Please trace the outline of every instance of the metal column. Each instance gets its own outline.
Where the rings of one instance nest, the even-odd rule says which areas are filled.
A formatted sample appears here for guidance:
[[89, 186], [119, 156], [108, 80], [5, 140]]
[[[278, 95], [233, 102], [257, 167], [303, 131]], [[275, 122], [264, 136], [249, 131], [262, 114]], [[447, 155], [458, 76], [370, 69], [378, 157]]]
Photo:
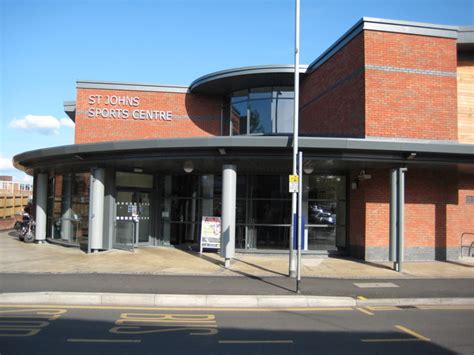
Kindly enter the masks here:
[[101, 168], [91, 168], [90, 185], [90, 194], [89, 217], [89, 225], [88, 252], [97, 251], [103, 248], [103, 240], [102, 235], [103, 231], [104, 209], [104, 191], [105, 169]]
[[390, 173], [390, 237], [389, 260], [393, 262], [393, 267], [395, 271], [402, 272], [402, 265], [404, 258], [404, 224], [405, 176], [406, 168], [399, 168], [397, 169], [392, 169]]
[[231, 164], [223, 165], [223, 176], [222, 199], [222, 210], [221, 243], [221, 253], [225, 260], [225, 266], [226, 268], [230, 267], [230, 260], [235, 256], [235, 231], [236, 209], [236, 166]]
[[74, 232], [72, 204], [72, 174], [63, 174], [62, 187], [61, 212], [61, 239], [65, 239], [70, 242], [74, 242]]
[[[293, 130], [293, 175], [298, 175], [297, 168], [299, 133], [299, 68], [300, 56], [299, 52], [300, 40], [300, 0], [295, 0], [295, 48], [294, 52], [295, 56], [294, 77], [294, 107]], [[296, 253], [294, 249], [293, 238], [289, 238], [289, 277], [296, 277]], [[295, 191], [292, 195], [292, 216], [291, 214], [292, 227], [290, 233], [292, 237], [297, 227], [295, 219], [297, 212], [297, 194]]]
[[36, 181], [37, 179], [35, 195], [36, 194], [36, 217], [35, 237], [36, 241], [41, 243], [45, 241], [46, 237], [47, 213], [46, 215], [47, 207], [47, 201], [48, 179], [48, 174], [42, 173], [36, 175]]
[[398, 180], [397, 203], [397, 215], [398, 239], [397, 252], [398, 270], [395, 271], [402, 272], [402, 264], [404, 260], [404, 212], [405, 190], [405, 176], [406, 168], [399, 168], [397, 174]]
[[299, 186], [298, 191], [298, 212], [297, 235], [297, 273], [296, 290], [297, 294], [301, 292], [300, 288], [301, 278], [301, 264], [302, 242], [303, 237], [302, 228], [302, 200], [303, 190], [302, 186], [303, 178], [302, 180], [303, 174], [302, 162], [303, 160], [303, 153], [299, 151], [298, 158], [298, 165], [299, 183], [298, 181]]

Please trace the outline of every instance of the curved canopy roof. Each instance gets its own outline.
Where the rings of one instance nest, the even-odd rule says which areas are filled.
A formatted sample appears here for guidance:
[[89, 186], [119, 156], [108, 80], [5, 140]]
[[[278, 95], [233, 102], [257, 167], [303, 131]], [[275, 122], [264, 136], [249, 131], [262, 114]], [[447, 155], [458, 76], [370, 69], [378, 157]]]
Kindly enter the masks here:
[[[215, 95], [225, 95], [235, 91], [251, 88], [270, 86], [293, 86], [294, 82], [294, 65], [264, 65], [260, 66], [253, 66], [236, 68], [215, 72], [201, 77], [192, 82], [189, 88], [189, 92]], [[300, 77], [306, 73], [307, 65], [300, 65]]]
[[[290, 171], [291, 166], [292, 136], [257, 136], [211, 137], [171, 139], [154, 139], [69, 145], [26, 152], [14, 157], [14, 166], [31, 174], [43, 171], [69, 169], [82, 169], [97, 166], [113, 166], [117, 169], [139, 167], [149, 171], [161, 171], [167, 173], [182, 170], [183, 160], [195, 160], [196, 171], [207, 172], [220, 171], [223, 163], [236, 163], [240, 172], [277, 171]], [[474, 174], [474, 145], [437, 142], [430, 141], [420, 142], [372, 139], [306, 137], [300, 137], [299, 144], [305, 155], [305, 159], [311, 159], [330, 164], [327, 168], [339, 170], [368, 167], [384, 168], [401, 165], [430, 167], [456, 166], [463, 171]]]

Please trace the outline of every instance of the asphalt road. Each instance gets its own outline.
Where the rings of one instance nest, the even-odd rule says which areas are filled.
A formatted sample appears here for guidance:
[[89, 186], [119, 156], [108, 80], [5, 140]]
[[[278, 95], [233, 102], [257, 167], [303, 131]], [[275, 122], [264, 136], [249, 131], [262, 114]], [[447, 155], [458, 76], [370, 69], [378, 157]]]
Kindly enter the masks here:
[[[170, 276], [109, 274], [6, 274], [0, 274], [0, 292], [33, 292], [48, 291], [71, 292], [103, 292], [126, 293], [185, 294], [224, 294], [277, 295], [294, 294], [295, 281], [286, 277], [273, 277], [263, 278], [242, 276], [238, 277]], [[338, 296], [377, 298], [474, 297], [474, 279], [431, 279], [369, 280], [353, 280], [306, 278], [302, 280], [302, 293], [307, 295]]]
[[82, 307], [68, 307], [14, 306], [2, 305], [0, 309], [0, 353], [4, 355], [37, 354], [237, 354], [387, 354], [474, 354], [474, 307], [403, 308], [323, 309], [316, 311], [291, 311], [267, 312], [256, 310], [219, 311], [207, 309], [198, 309], [191, 311], [175, 309]]

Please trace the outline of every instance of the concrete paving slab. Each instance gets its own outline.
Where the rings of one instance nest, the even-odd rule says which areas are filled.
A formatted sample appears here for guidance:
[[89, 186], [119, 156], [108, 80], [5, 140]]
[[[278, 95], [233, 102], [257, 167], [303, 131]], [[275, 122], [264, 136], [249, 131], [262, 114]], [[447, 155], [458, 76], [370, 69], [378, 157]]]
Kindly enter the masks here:
[[[84, 293], [50, 292], [44, 293], [32, 292], [23, 294], [15, 293], [10, 294], [6, 293], [0, 294], [0, 305], [22, 305], [26, 304], [76, 306], [118, 306], [153, 307], [216, 308], [269, 308], [273, 309], [306, 308], [362, 307], [435, 306], [461, 306], [474, 307], [474, 298], [399, 298], [359, 300], [348, 297], [287, 296], [262, 296], [254, 295], [240, 296], [218, 295], [155, 295], [151, 294], [141, 295], [102, 293]], [[153, 298], [155, 302], [150, 302]]]
[[154, 302], [155, 306], [162, 307], [207, 307], [207, 295], [173, 295], [169, 294], [169, 295], [165, 294], [161, 295], [157, 294], [155, 297]]
[[248, 308], [252, 308], [259, 307], [259, 303], [257, 297], [258, 296], [234, 295], [207, 295], [207, 307], [225, 307]]
[[[105, 274], [185, 275], [214, 276], [234, 276], [255, 277], [286, 276], [288, 272], [288, 258], [287, 254], [271, 255], [237, 254], [229, 270], [223, 267], [224, 261], [218, 253], [208, 252], [201, 255], [199, 253], [164, 247], [149, 247], [139, 248], [134, 252], [119, 250], [113, 250], [101, 253], [87, 254], [81, 250], [47, 243], [41, 244], [28, 244], [18, 241], [15, 232], [0, 232], [0, 273], [18, 273]], [[474, 278], [474, 259], [464, 258], [455, 262], [406, 262], [403, 266], [403, 274], [393, 271], [389, 262], [370, 263], [348, 258], [322, 257], [303, 255], [302, 277], [332, 278], [368, 280], [379, 279], [443, 278], [450, 279], [463, 279]]]
[[78, 305], [101, 305], [102, 301], [101, 294], [87, 293], [49, 293], [49, 304], [57, 304]]
[[151, 306], [149, 307], [155, 306], [155, 294], [123, 294], [105, 293], [101, 295], [101, 305], [107, 305], [115, 306], [113, 305], [142, 306]]

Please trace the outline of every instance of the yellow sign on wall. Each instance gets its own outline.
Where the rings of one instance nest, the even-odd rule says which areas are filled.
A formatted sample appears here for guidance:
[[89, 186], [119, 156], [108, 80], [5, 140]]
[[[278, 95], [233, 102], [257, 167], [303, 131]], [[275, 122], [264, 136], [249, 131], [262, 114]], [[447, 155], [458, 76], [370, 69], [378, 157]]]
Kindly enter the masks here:
[[297, 193], [299, 189], [298, 190], [299, 184], [299, 176], [297, 175], [289, 175], [289, 192], [292, 193]]

